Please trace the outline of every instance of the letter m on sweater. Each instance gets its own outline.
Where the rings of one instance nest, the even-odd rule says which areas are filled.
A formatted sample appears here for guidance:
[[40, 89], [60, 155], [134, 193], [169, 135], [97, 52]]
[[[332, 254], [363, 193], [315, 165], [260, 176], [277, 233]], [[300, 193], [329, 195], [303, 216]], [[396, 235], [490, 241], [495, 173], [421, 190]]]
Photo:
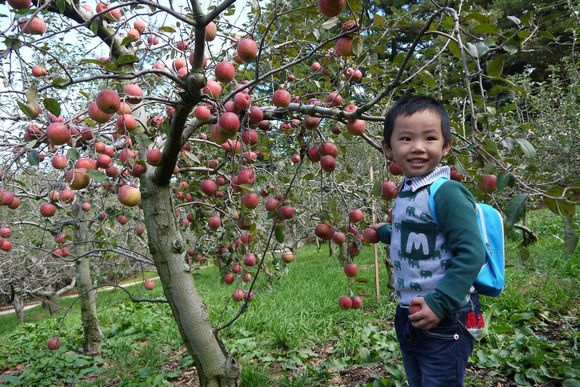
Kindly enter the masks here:
[[421, 223], [409, 221], [403, 221], [401, 229], [401, 249], [405, 259], [422, 260], [429, 259], [434, 254], [437, 235], [436, 229], [432, 224], [426, 223]]

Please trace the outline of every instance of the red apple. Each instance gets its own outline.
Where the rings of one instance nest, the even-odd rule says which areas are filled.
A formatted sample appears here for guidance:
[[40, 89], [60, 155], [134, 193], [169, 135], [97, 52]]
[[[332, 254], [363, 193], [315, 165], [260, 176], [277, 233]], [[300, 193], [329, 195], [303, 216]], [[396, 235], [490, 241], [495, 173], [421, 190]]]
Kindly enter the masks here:
[[242, 197], [242, 202], [243, 206], [249, 209], [256, 209], [259, 203], [259, 199], [258, 195], [254, 192], [248, 192], [250, 193], [245, 193]]
[[352, 277], [356, 276], [357, 272], [358, 272], [358, 268], [357, 264], [353, 263], [346, 263], [343, 268], [344, 272], [348, 277]]
[[244, 265], [249, 266], [255, 266], [257, 262], [257, 259], [255, 255], [253, 254], [246, 254], [243, 258]]
[[205, 40], [208, 41], [213, 41], [216, 37], [217, 31], [217, 27], [215, 23], [213, 22], [209, 22], [205, 27]]
[[492, 174], [484, 174], [478, 184], [479, 190], [485, 193], [491, 193], [495, 191], [497, 187], [497, 176]]
[[109, 114], [117, 112], [120, 106], [121, 101], [119, 95], [114, 90], [106, 89], [99, 92], [95, 100], [98, 108], [102, 111]]
[[268, 198], [265, 203], [265, 207], [267, 211], [274, 211], [277, 207], [279, 203], [279, 202], [277, 199], [273, 198]]
[[349, 213], [349, 221], [353, 223], [357, 223], [361, 221], [364, 217], [364, 213], [363, 211], [359, 209], [355, 209]]
[[200, 121], [207, 121], [211, 117], [211, 113], [210, 109], [205, 106], [201, 105], [197, 106], [194, 110], [194, 116]]
[[231, 284], [234, 282], [235, 278], [235, 274], [231, 273], [226, 273], [223, 277], [223, 282], [226, 284]]
[[318, 148], [320, 155], [324, 156], [328, 155], [336, 158], [338, 156], [339, 152], [338, 148], [333, 143], [329, 142], [323, 142]]
[[337, 244], [339, 245], [343, 244], [346, 240], [346, 238], [345, 234], [339, 231], [335, 231], [332, 236], [332, 241]]
[[326, 155], [321, 157], [320, 162], [321, 168], [326, 171], [331, 172], [335, 170], [336, 166], [336, 159], [330, 155]]
[[292, 98], [292, 97], [290, 93], [286, 90], [282, 89], [278, 89], [273, 93], [272, 100], [273, 104], [277, 107], [287, 108], [290, 103]]
[[221, 218], [219, 215], [215, 215], [208, 218], [208, 227], [212, 229], [218, 229], [221, 225]]
[[154, 289], [156, 285], [155, 281], [151, 279], [147, 279], [143, 282], [143, 287], [144, 285], [145, 289], [150, 290]]
[[219, 128], [225, 133], [229, 135], [232, 135], [238, 132], [240, 127], [240, 121], [238, 115], [232, 112], [225, 112], [219, 117], [218, 124]]
[[208, 196], [214, 196], [218, 189], [217, 185], [213, 180], [209, 179], [204, 179], [200, 184], [200, 190], [205, 194]]
[[15, 9], [23, 9], [30, 8], [32, 3], [32, 1], [30, 0], [9, 0], [7, 1], [10, 6]]
[[225, 83], [230, 82], [234, 79], [235, 75], [235, 69], [232, 63], [228, 61], [224, 61], [217, 64], [215, 68], [215, 76], [217, 80]]
[[352, 307], [352, 301], [350, 297], [345, 295], [344, 295], [339, 298], [339, 302], [338, 303], [340, 308], [345, 310], [353, 308]]
[[54, 122], [49, 125], [46, 132], [47, 137], [51, 145], [61, 145], [66, 143], [71, 140], [71, 135], [70, 130], [68, 126], [62, 122]]
[[403, 174], [402, 170], [398, 164], [394, 162], [393, 163], [389, 165], [388, 170], [392, 175], [401, 175]]
[[353, 55], [353, 39], [349, 37], [342, 37], [338, 39], [337, 40], [335, 44], [335, 50], [336, 54], [343, 57], [347, 57]]
[[120, 187], [118, 191], [118, 199], [121, 204], [131, 207], [138, 205], [141, 200], [141, 194], [139, 189], [127, 184]]
[[134, 227], [134, 231], [137, 236], [143, 235], [145, 231], [145, 227], [142, 225], [137, 225]]
[[234, 262], [231, 267], [231, 271], [236, 274], [240, 273], [242, 271], [242, 267], [238, 262]]
[[243, 131], [241, 138], [243, 143], [250, 145], [256, 145], [259, 139], [258, 133], [255, 130], [251, 129], [247, 129]]
[[54, 338], [49, 339], [47, 345], [50, 351], [51, 350], [56, 350], [60, 348], [62, 344], [61, 339], [57, 337], [52, 337]]
[[65, 169], [68, 163], [68, 159], [66, 156], [60, 155], [55, 155], [51, 160], [51, 162], [52, 166], [56, 169], [61, 169], [59, 170]]
[[46, 217], [50, 217], [54, 216], [56, 212], [56, 208], [53, 204], [47, 203], [42, 203], [39, 208], [41, 216]]
[[351, 120], [347, 121], [346, 128], [347, 126], [347, 131], [353, 135], [359, 136], [363, 134], [366, 130], [366, 123], [364, 120], [358, 119], [354, 119], [356, 120]]
[[363, 232], [363, 240], [367, 243], [377, 243], [379, 242], [379, 238], [378, 233], [375, 228], [367, 227]]
[[232, 299], [237, 302], [244, 300], [245, 296], [245, 294], [243, 290], [238, 288], [238, 289], [235, 290], [232, 295]]
[[409, 315], [411, 315], [415, 313], [420, 311], [422, 309], [420, 305], [418, 304], [413, 304], [409, 306]]
[[295, 260], [295, 256], [293, 252], [291, 250], [287, 249], [283, 252], [282, 257], [282, 261], [286, 263], [290, 263], [294, 261]]
[[241, 59], [245, 62], [252, 60], [256, 58], [258, 54], [258, 48], [255, 41], [248, 39], [241, 39], [237, 45], [236, 52]]
[[234, 102], [234, 109], [238, 111], [246, 110], [250, 107], [252, 100], [250, 95], [242, 92], [241, 93], [237, 93], [234, 97], [233, 104]]
[[318, 0], [320, 12], [327, 17], [334, 17], [340, 14], [346, 5], [346, 0]]
[[395, 182], [391, 181], [387, 181], [382, 184], [381, 191], [381, 198], [384, 200], [390, 200], [396, 198], [398, 191], [397, 185]]
[[295, 213], [295, 211], [293, 207], [289, 205], [284, 205], [280, 207], [279, 206], [278, 211], [279, 215], [284, 219], [290, 219], [294, 217]]
[[325, 240], [330, 240], [332, 237], [334, 233], [334, 229], [330, 225], [323, 223], [319, 223], [315, 228], [315, 233], [318, 238]]
[[138, 104], [141, 100], [143, 96], [143, 92], [141, 88], [136, 84], [127, 84], [124, 88], [124, 92], [126, 96], [126, 102], [130, 103], [131, 104]]
[[160, 149], [154, 148], [152, 148], [147, 151], [147, 155], [146, 157], [147, 163], [153, 166], [156, 166], [161, 164], [162, 160], [162, 153]]
[[358, 296], [353, 296], [351, 297], [352, 305], [351, 309], [358, 309], [362, 307], [362, 299]]
[[338, 91], [334, 91], [330, 93], [327, 98], [327, 103], [331, 106], [338, 106], [342, 105], [343, 99], [343, 98], [339, 93]]

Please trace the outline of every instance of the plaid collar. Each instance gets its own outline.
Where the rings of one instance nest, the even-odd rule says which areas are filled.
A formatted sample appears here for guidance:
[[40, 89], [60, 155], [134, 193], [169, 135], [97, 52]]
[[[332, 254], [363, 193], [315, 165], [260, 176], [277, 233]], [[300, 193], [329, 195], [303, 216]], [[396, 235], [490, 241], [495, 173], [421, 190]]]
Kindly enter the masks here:
[[442, 177], [450, 178], [450, 167], [446, 166], [438, 167], [430, 173], [426, 175], [412, 178], [404, 177], [402, 184], [402, 190], [408, 190], [409, 185], [411, 190], [413, 192], [414, 192], [423, 187], [431, 184], [439, 178]]

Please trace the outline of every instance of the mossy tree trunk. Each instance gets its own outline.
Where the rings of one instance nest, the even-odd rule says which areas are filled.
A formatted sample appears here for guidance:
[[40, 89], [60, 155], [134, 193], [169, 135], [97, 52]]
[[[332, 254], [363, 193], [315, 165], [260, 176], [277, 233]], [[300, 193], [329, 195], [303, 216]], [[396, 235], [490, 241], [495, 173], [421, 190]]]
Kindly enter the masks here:
[[200, 386], [236, 386], [240, 384], [239, 378], [240, 370], [235, 360], [230, 356], [218, 337], [214, 332], [207, 310], [195, 286], [193, 278], [187, 269], [185, 258], [185, 246], [177, 227], [171, 203], [171, 189], [167, 186], [160, 186], [147, 178], [143, 178], [141, 186], [142, 198], [142, 204], [147, 231], [150, 251], [153, 257], [169, 304], [183, 340], [195, 363], [199, 378]]

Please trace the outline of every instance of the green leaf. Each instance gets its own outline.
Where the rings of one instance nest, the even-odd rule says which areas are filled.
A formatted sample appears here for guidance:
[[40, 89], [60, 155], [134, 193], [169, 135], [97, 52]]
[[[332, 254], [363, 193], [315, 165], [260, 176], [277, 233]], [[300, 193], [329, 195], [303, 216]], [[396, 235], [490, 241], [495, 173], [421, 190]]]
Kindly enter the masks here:
[[322, 24], [322, 28], [327, 30], [332, 28], [339, 24], [339, 18], [337, 17], [333, 17], [327, 20]]
[[515, 182], [515, 180], [511, 174], [505, 174], [499, 176], [497, 182], [497, 189], [498, 191], [503, 189], [509, 186], [513, 186]]
[[120, 65], [128, 64], [137, 62], [138, 61], [138, 57], [134, 55], [124, 55], [120, 57], [119, 56], [115, 62]]
[[74, 148], [69, 148], [69, 149], [67, 152], [67, 157], [72, 160], [78, 160], [80, 156], [79, 155], [78, 151]]
[[[544, 196], [543, 199], [549, 209], [556, 214], [573, 220], [575, 213], [575, 204], [569, 200], [565, 200], [564, 193], [564, 188], [556, 186], [545, 191], [546, 196]], [[561, 199], [554, 199], [547, 197], [548, 196], [554, 197], [558, 197]]]
[[436, 79], [429, 71], [425, 70], [418, 74], [418, 75], [421, 80], [426, 86], [430, 88], [434, 88], [436, 85]]
[[97, 170], [88, 170], [87, 173], [88, 174], [90, 178], [99, 183], [100, 183], [109, 179], [108, 178], [104, 173]]
[[55, 77], [52, 81], [52, 85], [54, 86], [58, 86], [67, 83], [69, 80], [65, 78], [61, 77]]
[[39, 155], [37, 151], [32, 149], [27, 151], [27, 159], [28, 163], [32, 166], [38, 166], [40, 162]]
[[380, 15], [378, 13], [374, 15], [373, 24], [377, 26], [382, 26], [386, 24], [386, 22], [385, 18]]
[[21, 111], [29, 118], [34, 118], [35, 115], [31, 108], [27, 105], [23, 103], [20, 101], [16, 101]]
[[96, 35], [97, 35], [99, 28], [99, 22], [97, 21], [93, 21], [90, 25], [90, 29], [93, 34]]
[[534, 156], [536, 152], [535, 148], [533, 146], [527, 139], [523, 138], [517, 138], [516, 140], [520, 146], [520, 147], [526, 156]]
[[516, 54], [518, 52], [519, 48], [515, 45], [506, 45], [502, 46], [503, 50], [512, 55]]
[[278, 243], [282, 243], [284, 242], [285, 232], [284, 233], [285, 229], [284, 223], [277, 223], [275, 227], [275, 237]]
[[476, 58], [480, 57], [479, 56], [477, 47], [474, 44], [467, 42], [464, 47], [468, 54], [473, 57]]
[[45, 98], [44, 101], [44, 105], [46, 109], [57, 117], [60, 116], [61, 112], [60, 104], [59, 104], [58, 100], [57, 100], [53, 98]]
[[452, 40], [449, 44], [448, 47], [450, 52], [458, 59], [462, 58], [461, 57], [460, 49], [458, 43]]
[[520, 193], [512, 198], [507, 207], [505, 211], [506, 217], [506, 224], [509, 231], [513, 226], [521, 217], [524, 214], [526, 206], [526, 202], [529, 196], [529, 193]]
[[356, 57], [360, 56], [362, 53], [364, 49], [364, 44], [360, 35], [356, 35], [358, 36], [353, 39], [353, 52]]
[[63, 14], [65, 10], [66, 5], [65, 0], [56, 0], [56, 6], [60, 13]]
[[482, 144], [485, 150], [486, 150], [492, 154], [497, 155], [499, 154], [498, 150], [497, 145], [492, 139], [486, 139], [484, 143]]
[[484, 23], [477, 26], [473, 29], [473, 32], [481, 34], [496, 34], [501, 31], [500, 30], [500, 29], [497, 25]]
[[487, 62], [487, 75], [491, 77], [498, 77], [502, 75], [505, 60], [505, 56], [503, 55], [498, 55], [495, 57]]
[[158, 28], [160, 29], [158, 30], [165, 32], [171, 33], [175, 33], [176, 31], [173, 27], [167, 26], [162, 26]]

